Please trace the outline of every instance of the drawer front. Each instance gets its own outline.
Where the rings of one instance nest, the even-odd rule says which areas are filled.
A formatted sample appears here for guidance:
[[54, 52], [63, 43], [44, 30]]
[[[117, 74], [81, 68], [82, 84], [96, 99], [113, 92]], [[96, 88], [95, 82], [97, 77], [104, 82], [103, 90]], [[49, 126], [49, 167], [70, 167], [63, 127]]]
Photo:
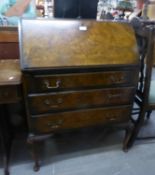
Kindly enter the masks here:
[[1, 86], [0, 89], [0, 104], [11, 103], [19, 101], [21, 97], [20, 94], [21, 96], [20, 91], [20, 87], [18, 86], [13, 85], [15, 86], [10, 85], [12, 86]]
[[118, 88], [114, 89], [110, 88], [112, 89], [107, 89], [89, 90], [81, 91], [61, 92], [54, 93], [39, 95], [29, 95], [29, 105], [31, 114], [37, 114], [46, 113], [50, 112], [67, 110], [78, 109], [96, 107], [110, 105], [120, 105], [125, 104], [123, 105], [128, 105], [132, 102], [134, 90], [134, 88]]
[[131, 106], [125, 106], [127, 107], [113, 108], [99, 108], [87, 110], [74, 111], [58, 113], [54, 113], [50, 115], [43, 116], [43, 115], [36, 116], [31, 117], [30, 122], [30, 128], [31, 132], [36, 133], [46, 133], [59, 130], [75, 128], [79, 128], [83, 127], [99, 125], [106, 124], [114, 124], [127, 122], [129, 119], [131, 108]]
[[5, 59], [19, 59], [19, 44], [16, 42], [8, 42], [6, 43], [0, 43], [0, 58]]
[[28, 91], [28, 93], [41, 92], [46, 92], [57, 91], [65, 89], [92, 88], [106, 87], [118, 85], [126, 85], [130, 86], [134, 85], [137, 81], [137, 76], [135, 76], [135, 74], [137, 75], [137, 71], [131, 70], [133, 71], [112, 71], [106, 72], [86, 73], [80, 73], [53, 75], [49, 75], [40, 76], [42, 75], [30, 76], [25, 76], [25, 80]]

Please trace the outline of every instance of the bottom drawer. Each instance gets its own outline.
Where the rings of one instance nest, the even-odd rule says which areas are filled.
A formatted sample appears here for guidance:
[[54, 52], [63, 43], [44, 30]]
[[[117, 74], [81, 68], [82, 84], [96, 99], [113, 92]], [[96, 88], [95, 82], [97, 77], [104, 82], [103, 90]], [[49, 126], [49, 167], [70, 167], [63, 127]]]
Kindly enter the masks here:
[[112, 124], [124, 122], [127, 122], [129, 119], [131, 111], [131, 106], [124, 106], [126, 107], [104, 108], [99, 108], [83, 110], [66, 112], [59, 113], [55, 113], [48, 115], [43, 115], [35, 116], [31, 117], [30, 122], [30, 128], [31, 132], [36, 133], [46, 133], [58, 130], [85, 127], [89, 126], [107, 124]]

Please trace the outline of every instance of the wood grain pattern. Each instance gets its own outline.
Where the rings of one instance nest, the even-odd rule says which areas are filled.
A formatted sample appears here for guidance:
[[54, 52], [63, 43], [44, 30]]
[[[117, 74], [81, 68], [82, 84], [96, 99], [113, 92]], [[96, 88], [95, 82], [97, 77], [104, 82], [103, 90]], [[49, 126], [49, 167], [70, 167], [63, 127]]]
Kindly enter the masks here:
[[114, 124], [122, 122], [127, 122], [129, 119], [130, 114], [131, 106], [127, 106], [128, 107], [103, 108], [98, 108], [90, 110], [72, 111], [60, 113], [53, 113], [49, 115], [38, 116], [31, 118], [31, 124], [30, 129], [32, 133], [46, 133], [58, 130], [85, 127], [98, 125], [102, 125], [106, 124], [106, 125], [110, 124]]
[[85, 108], [89, 108], [103, 106], [101, 107], [106, 106], [111, 105], [109, 106], [116, 105], [127, 105], [131, 104], [132, 99], [134, 91], [134, 88], [113, 88], [109, 89], [104, 89], [90, 90], [72, 91], [43, 94], [42, 95], [36, 94], [29, 95], [29, 103], [31, 114], [36, 114], [47, 113], [57, 111], [78, 109]]
[[18, 35], [18, 31], [16, 27], [0, 27], [0, 59], [19, 59], [19, 46]]
[[11, 43], [15, 42], [18, 42], [18, 31], [17, 27], [0, 27], [0, 42], [13, 42]]
[[[134, 32], [129, 24], [114, 22], [100, 22], [87, 20], [83, 21], [73, 20], [23, 20], [21, 24], [21, 29], [20, 34], [21, 36], [20, 43], [22, 50], [22, 58], [23, 62], [22, 67], [25, 68], [34, 68], [57, 67], [84, 66], [110, 65], [125, 64], [133, 64], [137, 63], [138, 51], [135, 37]], [[80, 27], [84, 27], [81, 30]]]
[[[68, 89], [89, 88], [117, 86], [124, 85], [135, 86], [137, 79], [138, 71], [136, 70], [125, 70], [123, 71], [108, 71], [98, 72], [78, 73], [58, 74], [37, 75], [32, 76], [24, 75], [24, 79], [29, 93], [46, 92], [51, 92], [57, 90]], [[54, 88], [48, 88], [48, 86], [52, 87]]]
[[22, 76], [20, 68], [19, 60], [7, 59], [5, 60], [0, 60], [0, 85], [16, 85], [21, 84], [21, 76]]
[[[22, 20], [20, 27], [20, 46], [23, 75], [23, 83], [29, 130], [29, 135], [28, 140], [34, 143], [38, 140], [43, 140], [44, 136], [53, 132], [62, 132], [70, 129], [94, 126], [116, 127], [121, 126], [128, 131], [129, 124], [133, 103], [135, 90], [138, 82], [139, 64], [139, 58], [135, 36], [132, 28], [128, 23], [108, 22], [109, 21], [100, 22], [89, 20], [57, 20], [59, 19], [47, 20]], [[127, 141], [130, 132], [126, 132], [124, 144], [125, 149]], [[33, 151], [34, 158], [38, 156], [33, 149]], [[35, 165], [39, 162], [35, 159]]]
[[19, 59], [19, 44], [17, 43], [12, 42], [14, 43], [10, 42], [12, 43], [10, 43], [9, 42], [5, 43], [0, 43], [0, 60], [3, 59], [3, 60], [6, 59]]
[[0, 85], [11, 85], [16, 84], [14, 85], [21, 84], [21, 76], [22, 76], [19, 63], [19, 60], [11, 60], [13, 59], [7, 60], [8, 59], [4, 60], [0, 60]]

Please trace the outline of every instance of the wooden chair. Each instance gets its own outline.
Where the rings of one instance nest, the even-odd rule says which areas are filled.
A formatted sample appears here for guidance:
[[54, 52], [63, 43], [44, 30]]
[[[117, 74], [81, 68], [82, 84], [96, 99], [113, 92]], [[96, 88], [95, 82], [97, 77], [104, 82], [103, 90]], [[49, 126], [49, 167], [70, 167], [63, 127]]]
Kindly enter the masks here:
[[[134, 121], [135, 125], [132, 131], [130, 138], [128, 142], [128, 148], [130, 148], [133, 144], [137, 137], [140, 130], [143, 125], [146, 118], [149, 118], [150, 115], [152, 110], [155, 110], [155, 81], [151, 80], [152, 70], [153, 64], [154, 44], [155, 29], [154, 25], [149, 25], [149, 23], [147, 23], [145, 27], [146, 30], [145, 31], [143, 34], [142, 40], [143, 42], [141, 43], [142, 45], [140, 53], [142, 55], [140, 56], [141, 62], [141, 67], [139, 84], [137, 88], [137, 92], [136, 94], [135, 101], [138, 106], [138, 108], [136, 108], [140, 111], [132, 113], [134, 114], [138, 114], [138, 118], [135, 120]], [[149, 138], [151, 137], [146, 137]]]

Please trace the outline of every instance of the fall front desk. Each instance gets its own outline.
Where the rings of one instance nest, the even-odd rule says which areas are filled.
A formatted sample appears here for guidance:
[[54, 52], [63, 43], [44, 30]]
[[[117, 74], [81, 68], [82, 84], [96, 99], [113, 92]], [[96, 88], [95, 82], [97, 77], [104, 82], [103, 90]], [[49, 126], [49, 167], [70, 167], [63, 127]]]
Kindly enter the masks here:
[[[130, 127], [130, 119], [134, 96], [138, 80], [139, 64], [139, 58], [135, 36], [132, 27], [126, 23], [104, 22], [99, 22], [91, 20], [25, 20], [20, 21], [19, 30], [20, 58], [22, 74], [24, 99], [26, 106], [27, 118], [29, 129], [28, 142], [31, 146], [33, 155], [35, 161], [34, 170], [39, 170], [39, 161], [36, 152], [36, 147], [39, 145], [38, 140], [43, 140], [53, 133], [58, 132], [62, 132], [65, 130], [71, 130], [86, 127], [98, 126], [124, 128], [127, 132]], [[123, 148], [127, 150], [128, 135], [128, 131], [124, 137]]]

